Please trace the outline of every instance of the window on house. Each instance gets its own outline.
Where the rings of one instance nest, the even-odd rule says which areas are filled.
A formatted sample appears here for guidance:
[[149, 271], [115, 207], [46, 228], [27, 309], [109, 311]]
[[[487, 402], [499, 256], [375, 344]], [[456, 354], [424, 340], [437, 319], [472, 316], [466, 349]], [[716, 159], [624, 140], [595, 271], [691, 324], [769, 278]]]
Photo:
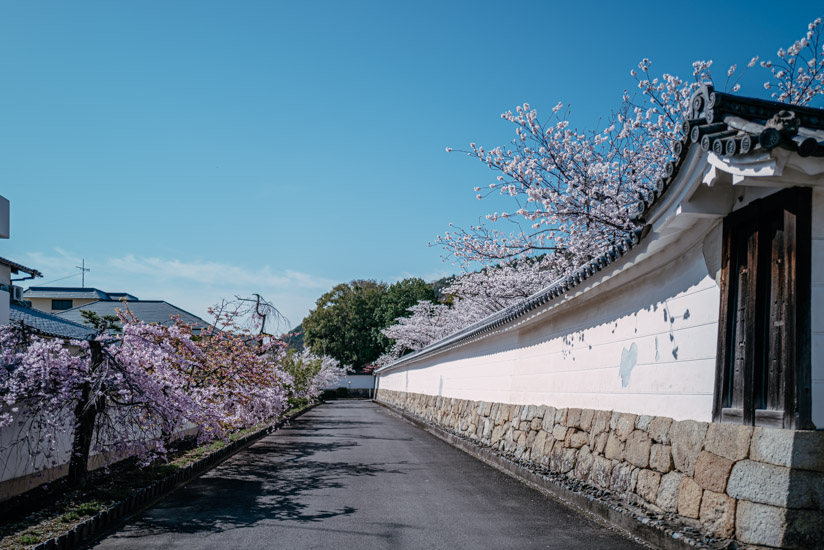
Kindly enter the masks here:
[[54, 299], [56, 300], [52, 300], [52, 310], [66, 310], [72, 308], [72, 300], [58, 300]]
[[810, 427], [810, 245], [811, 193], [806, 187], [785, 190], [755, 202], [729, 215], [724, 221], [719, 329], [714, 415], [715, 420], [767, 426], [801, 429]]

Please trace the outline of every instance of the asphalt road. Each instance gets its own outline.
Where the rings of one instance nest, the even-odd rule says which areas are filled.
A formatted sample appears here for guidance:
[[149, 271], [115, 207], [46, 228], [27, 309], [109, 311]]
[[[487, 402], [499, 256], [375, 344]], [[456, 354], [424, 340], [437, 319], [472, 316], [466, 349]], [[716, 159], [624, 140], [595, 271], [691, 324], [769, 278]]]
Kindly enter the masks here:
[[369, 401], [337, 401], [317, 407], [285, 428], [265, 438], [175, 492], [114, 533], [91, 547], [98, 549], [146, 548], [242, 549], [297, 549], [320, 548], [349, 549], [531, 549], [535, 548], [620, 550], [642, 548], [625, 538], [566, 509], [553, 500], [465, 454]]

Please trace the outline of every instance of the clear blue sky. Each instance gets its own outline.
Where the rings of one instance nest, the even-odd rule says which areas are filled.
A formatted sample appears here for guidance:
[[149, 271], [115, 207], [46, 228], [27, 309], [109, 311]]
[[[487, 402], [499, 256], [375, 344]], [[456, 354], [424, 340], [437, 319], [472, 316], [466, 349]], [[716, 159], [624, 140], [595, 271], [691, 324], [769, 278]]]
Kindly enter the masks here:
[[[260, 292], [277, 304], [296, 325], [320, 295], [336, 283], [364, 277], [392, 281], [409, 275], [432, 279], [454, 272], [428, 244], [452, 222], [467, 226], [487, 211], [471, 189], [495, 179], [480, 164], [443, 150], [476, 141], [489, 146], [507, 143], [513, 132], [498, 114], [525, 101], [546, 112], [559, 101], [571, 104], [574, 124], [587, 127], [618, 105], [622, 90], [633, 85], [629, 72], [643, 56], [653, 59], [653, 69], [688, 76], [694, 59], [714, 59], [717, 78], [734, 62], [744, 66], [754, 54], [769, 58], [805, 33], [807, 23], [824, 12], [821, 2], [794, 2], [784, 9], [778, 2], [519, 2], [504, 10], [502, 2], [152, 2], [26, 2], [0, 1], [0, 193], [12, 202], [12, 239], [0, 242], [0, 255], [44, 271], [39, 283], [73, 274], [82, 257], [91, 268], [86, 285], [131, 293], [145, 299], [166, 299], [199, 315], [222, 296]], [[746, 81], [742, 94], [764, 96], [757, 77]], [[54, 284], [80, 284], [77, 276]]]

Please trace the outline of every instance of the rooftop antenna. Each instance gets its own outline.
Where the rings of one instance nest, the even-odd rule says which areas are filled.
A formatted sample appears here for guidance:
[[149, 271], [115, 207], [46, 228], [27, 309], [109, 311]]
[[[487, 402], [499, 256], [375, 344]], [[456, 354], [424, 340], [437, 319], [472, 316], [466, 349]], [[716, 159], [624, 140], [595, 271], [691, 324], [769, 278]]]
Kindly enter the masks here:
[[81, 287], [84, 288], [85, 286], [85, 272], [91, 271], [90, 270], [90, 268], [85, 268], [85, 259], [82, 259], [82, 265], [80, 266], [74, 266], [78, 269], [81, 270], [82, 279], [81, 280]]

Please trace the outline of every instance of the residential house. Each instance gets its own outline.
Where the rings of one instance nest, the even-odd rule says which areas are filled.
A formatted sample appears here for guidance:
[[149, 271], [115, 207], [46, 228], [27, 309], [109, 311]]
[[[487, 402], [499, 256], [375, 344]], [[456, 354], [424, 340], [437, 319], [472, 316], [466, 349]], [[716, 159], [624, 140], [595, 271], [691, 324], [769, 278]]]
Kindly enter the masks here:
[[31, 286], [24, 293], [24, 298], [31, 303], [34, 308], [49, 313], [56, 313], [101, 300], [139, 300], [136, 296], [126, 293], [112, 293], [89, 287], [57, 287]]
[[[43, 276], [38, 270], [27, 267], [13, 261], [0, 257], [0, 325], [6, 325], [12, 323], [23, 325], [33, 332], [43, 336], [71, 339], [82, 339], [90, 337], [94, 334], [88, 327], [35, 310], [24, 299], [23, 289], [12, 283]], [[0, 238], [6, 239], [10, 237], [10, 209], [8, 200], [0, 195]], [[12, 275], [21, 275], [13, 280]]]

